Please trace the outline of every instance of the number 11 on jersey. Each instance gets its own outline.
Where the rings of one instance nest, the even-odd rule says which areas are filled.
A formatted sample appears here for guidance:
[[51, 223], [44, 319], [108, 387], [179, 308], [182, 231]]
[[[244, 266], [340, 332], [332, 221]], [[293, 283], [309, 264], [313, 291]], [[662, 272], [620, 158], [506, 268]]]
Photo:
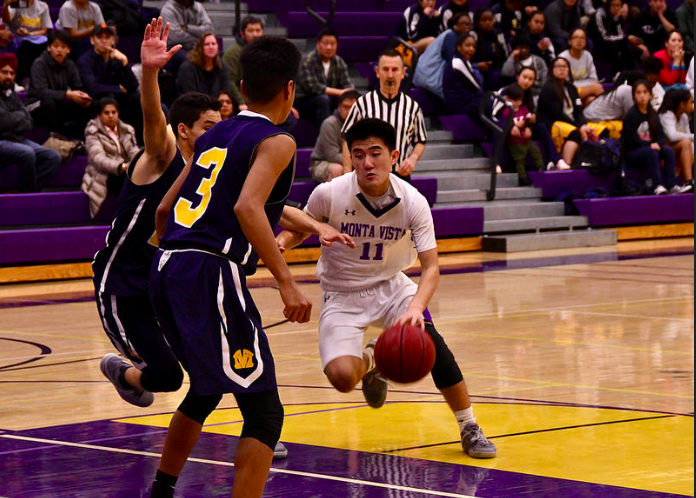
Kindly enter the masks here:
[[370, 260], [379, 261], [383, 261], [384, 244], [382, 243], [375, 244], [375, 253], [374, 257], [371, 257], [372, 249], [372, 243], [363, 243], [363, 252], [360, 258], [362, 260], [368, 261]]

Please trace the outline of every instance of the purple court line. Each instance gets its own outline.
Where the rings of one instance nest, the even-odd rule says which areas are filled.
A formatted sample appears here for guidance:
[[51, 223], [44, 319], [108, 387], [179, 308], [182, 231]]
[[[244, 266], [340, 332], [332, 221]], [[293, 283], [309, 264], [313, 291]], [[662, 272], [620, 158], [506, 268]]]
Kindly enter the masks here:
[[[285, 418], [297, 416], [323, 413], [336, 412], [346, 410], [350, 410], [358, 408], [364, 408], [370, 406], [363, 403], [354, 406], [312, 411], [296, 413], [294, 414], [286, 414]], [[204, 428], [243, 423], [243, 421], [235, 421], [231, 422], [226, 422], [213, 424], [209, 424], [204, 425]], [[311, 402], [306, 404], [312, 404]]]

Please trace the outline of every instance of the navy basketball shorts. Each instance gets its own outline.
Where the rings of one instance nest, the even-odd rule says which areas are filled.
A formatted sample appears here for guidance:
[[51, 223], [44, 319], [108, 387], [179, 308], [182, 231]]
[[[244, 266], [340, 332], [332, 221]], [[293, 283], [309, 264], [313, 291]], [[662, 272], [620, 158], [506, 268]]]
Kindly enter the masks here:
[[166, 337], [175, 354], [189, 375], [193, 393], [198, 396], [260, 392], [277, 389], [274, 362], [266, 335], [261, 326], [261, 318], [246, 284], [245, 276], [241, 267], [227, 259], [201, 251], [160, 251], [154, 259], [150, 279], [150, 292], [153, 305]]
[[97, 306], [105, 332], [117, 350], [132, 362], [135, 367], [142, 371], [148, 368], [158, 371], [166, 372], [170, 369], [178, 369], [178, 363], [173, 353], [166, 342], [151, 304], [149, 295], [131, 296], [118, 296], [98, 291], [100, 286], [96, 283], [96, 298]]

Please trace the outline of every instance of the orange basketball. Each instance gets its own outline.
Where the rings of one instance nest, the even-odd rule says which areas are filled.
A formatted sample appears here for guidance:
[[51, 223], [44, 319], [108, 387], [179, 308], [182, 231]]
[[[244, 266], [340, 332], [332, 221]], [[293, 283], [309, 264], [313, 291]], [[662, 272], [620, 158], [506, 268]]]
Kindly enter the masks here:
[[417, 327], [410, 325], [404, 325], [400, 327], [391, 327], [383, 331], [378, 340], [375, 347], [375, 358], [377, 367], [380, 373], [388, 379], [398, 383], [410, 383], [415, 382], [423, 378], [432, 370], [435, 360], [435, 345], [429, 334]]

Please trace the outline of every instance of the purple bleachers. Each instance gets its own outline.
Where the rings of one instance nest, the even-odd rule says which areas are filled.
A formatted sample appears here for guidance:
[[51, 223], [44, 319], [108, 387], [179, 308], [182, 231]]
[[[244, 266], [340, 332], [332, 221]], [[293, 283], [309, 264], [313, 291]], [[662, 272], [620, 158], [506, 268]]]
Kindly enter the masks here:
[[448, 116], [438, 116], [445, 130], [452, 132], [454, 141], [482, 141], [486, 139], [486, 134], [482, 125], [467, 115], [452, 115]]
[[103, 247], [106, 234], [109, 228], [108, 226], [86, 226], [86, 227], [27, 229], [0, 231], [0, 265], [66, 261], [81, 261], [90, 260], [98, 250]]
[[312, 149], [298, 149], [297, 152], [296, 178], [310, 178], [311, 176], [309, 168]]
[[411, 98], [417, 102], [426, 116], [436, 116], [446, 114], [447, 112], [446, 104], [439, 97], [424, 89], [415, 87], [410, 90], [409, 95]]
[[[402, 12], [407, 8], [414, 3], [414, 0], [350, 0], [350, 1], [337, 1], [337, 12]], [[266, 12], [273, 13], [297, 11], [305, 11], [307, 3], [306, 0], [246, 0], [250, 12]], [[315, 0], [311, 3], [311, 7], [316, 11], [326, 10], [329, 6], [329, 2], [325, 0]]]
[[[76, 156], [69, 162], [60, 166], [48, 186], [54, 188], [72, 188], [79, 189], [87, 163], [87, 158], [84, 156]], [[18, 182], [18, 177], [16, 165], [11, 165], [0, 169], [0, 191], [13, 190], [17, 188]]]
[[587, 171], [583, 170], [569, 170], [565, 171], [535, 172], [531, 171], [529, 175], [535, 187], [542, 190], [542, 197], [546, 199], [553, 199], [563, 190], [570, 189], [579, 196], [591, 189], [604, 188], [608, 191], [612, 192], [616, 183], [616, 175], [600, 176], [602, 175], [593, 175]]
[[292, 133], [296, 141], [298, 147], [303, 148], [312, 148], [315, 146], [319, 133], [319, 129], [312, 123], [306, 120], [300, 119]]
[[15, 194], [0, 195], [0, 226], [22, 226], [91, 223], [88, 197], [82, 192], [61, 192], [59, 193]]
[[338, 53], [346, 62], [355, 62], [376, 61], [380, 53], [387, 47], [389, 36], [345, 36], [340, 39], [338, 49]]
[[[332, 27], [340, 37], [349, 36], [382, 36], [391, 34], [397, 27], [401, 14], [397, 12], [373, 12], [369, 13], [349, 12], [337, 12], [333, 18]], [[306, 11], [294, 12], [278, 13], [277, 16], [282, 25], [287, 27], [289, 37], [293, 38], [308, 37], [315, 37], [323, 27], [321, 23], [312, 17]], [[323, 17], [327, 17], [328, 13], [320, 13]]]
[[475, 236], [483, 234], [484, 224], [484, 211], [483, 207], [437, 207], [431, 210], [435, 226], [435, 232], [437, 237], [447, 237]]
[[648, 196], [621, 198], [589, 199], [575, 200], [574, 202], [581, 215], [588, 218], [590, 227], [659, 224], [665, 223], [694, 222], [694, 194], [686, 195]]

